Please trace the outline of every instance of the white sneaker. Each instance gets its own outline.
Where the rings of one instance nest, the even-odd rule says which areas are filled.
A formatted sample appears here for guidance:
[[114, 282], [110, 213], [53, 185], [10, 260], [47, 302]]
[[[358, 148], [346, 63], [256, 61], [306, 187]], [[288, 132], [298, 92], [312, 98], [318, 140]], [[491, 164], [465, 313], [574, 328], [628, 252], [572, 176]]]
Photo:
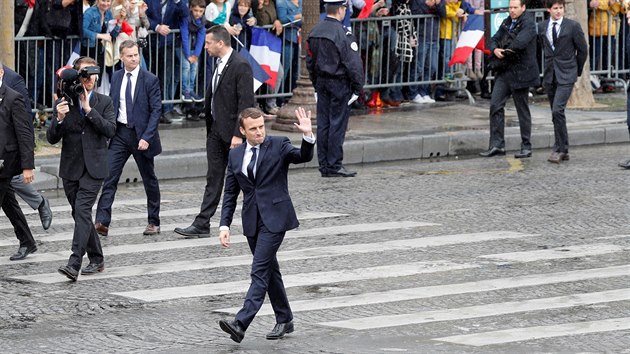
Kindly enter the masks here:
[[429, 96], [427, 95], [428, 96], [423, 96], [422, 98], [424, 101], [424, 103], [435, 103], [436, 101]]
[[422, 96], [419, 94], [412, 99], [412, 102], [418, 104], [422, 104], [426, 103], [424, 96]]

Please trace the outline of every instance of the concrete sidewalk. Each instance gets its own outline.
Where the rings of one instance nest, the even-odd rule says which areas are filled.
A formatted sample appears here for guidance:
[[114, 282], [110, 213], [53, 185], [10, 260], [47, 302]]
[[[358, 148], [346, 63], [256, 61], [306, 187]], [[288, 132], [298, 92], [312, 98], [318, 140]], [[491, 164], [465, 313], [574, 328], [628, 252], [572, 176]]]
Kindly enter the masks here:
[[[473, 155], [488, 148], [489, 130], [488, 116], [489, 100], [478, 99], [473, 106], [466, 101], [444, 102], [423, 105], [405, 104], [399, 107], [367, 111], [353, 111], [351, 117], [344, 147], [344, 164], [348, 165], [374, 162], [437, 157]], [[182, 120], [169, 125], [160, 125], [160, 133], [164, 152], [155, 159], [156, 173], [161, 180], [205, 176], [207, 167], [205, 152], [205, 123]], [[601, 110], [567, 110], [569, 137], [571, 146], [628, 142], [629, 137], [625, 110], [612, 111], [604, 106]], [[534, 151], [534, 158], [539, 154], [547, 155], [554, 139], [550, 110], [543, 96], [535, 96], [530, 102], [532, 117], [532, 147], [543, 151]], [[58, 176], [59, 154], [36, 157], [37, 174], [34, 186], [39, 189], [54, 189], [63, 188]], [[520, 136], [515, 109], [509, 99], [506, 111], [506, 145], [508, 153], [520, 149]], [[134, 162], [129, 159], [120, 182], [135, 182], [141, 179]], [[596, 100], [614, 101], [614, 107], [625, 107], [626, 94], [620, 93], [597, 95]], [[286, 135], [296, 144], [300, 143], [302, 135], [272, 130], [268, 123], [267, 135]], [[312, 162], [298, 167], [317, 167], [317, 157]]]

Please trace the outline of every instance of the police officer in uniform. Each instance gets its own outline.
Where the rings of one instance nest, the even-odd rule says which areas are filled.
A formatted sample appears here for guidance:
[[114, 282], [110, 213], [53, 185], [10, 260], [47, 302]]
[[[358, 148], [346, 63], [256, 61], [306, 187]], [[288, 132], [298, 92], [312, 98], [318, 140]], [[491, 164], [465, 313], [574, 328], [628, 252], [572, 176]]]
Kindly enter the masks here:
[[342, 163], [343, 157], [343, 145], [349, 117], [350, 106], [358, 97], [364, 81], [362, 62], [358, 52], [358, 46], [352, 34], [345, 30], [341, 22], [345, 15], [347, 7], [347, 0], [324, 0], [327, 16], [310, 33], [308, 40], [307, 68], [316, 92], [317, 108], [317, 130], [318, 138], [317, 151], [319, 167], [322, 177], [354, 177], [357, 173], [346, 170]]

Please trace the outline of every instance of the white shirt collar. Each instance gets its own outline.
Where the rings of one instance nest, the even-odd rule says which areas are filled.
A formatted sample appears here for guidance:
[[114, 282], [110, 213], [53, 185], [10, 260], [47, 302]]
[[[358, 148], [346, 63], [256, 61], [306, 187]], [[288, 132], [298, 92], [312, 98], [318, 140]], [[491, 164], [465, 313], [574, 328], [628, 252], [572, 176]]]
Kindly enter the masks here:
[[125, 68], [125, 77], [127, 73], [131, 73], [132, 75], [132, 77], [138, 77], [140, 69], [140, 65], [137, 65], [135, 69], [131, 71], [127, 71]]

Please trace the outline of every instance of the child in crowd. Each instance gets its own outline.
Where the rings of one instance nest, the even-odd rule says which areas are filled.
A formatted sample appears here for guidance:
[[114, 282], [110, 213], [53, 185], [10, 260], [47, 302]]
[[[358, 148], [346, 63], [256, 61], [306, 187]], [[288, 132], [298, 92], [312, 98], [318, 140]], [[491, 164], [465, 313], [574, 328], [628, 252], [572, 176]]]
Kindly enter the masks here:
[[238, 51], [243, 45], [249, 48], [251, 37], [251, 29], [256, 23], [256, 19], [253, 15], [253, 12], [251, 6], [251, 0], [238, 0], [235, 7], [233, 7], [229, 21], [229, 23], [234, 29], [234, 30], [239, 32], [237, 37], [240, 44], [232, 37], [231, 44], [232, 48]]
[[215, 25], [222, 25], [226, 27], [231, 34], [230, 30], [229, 21], [230, 13], [232, 5], [229, 1], [225, 0], [211, 0], [207, 6], [205, 10], [205, 17], [207, 21], [207, 28], [211, 27]]
[[198, 95], [196, 86], [198, 67], [198, 62], [204, 46], [206, 30], [205, 29], [206, 22], [204, 16], [205, 4], [205, 0], [190, 0], [190, 16], [184, 19], [180, 25], [182, 44], [182, 81], [183, 101], [188, 103], [193, 102], [203, 102], [204, 98]]
[[[467, 77], [473, 80], [478, 80], [482, 79], [483, 75], [483, 61], [482, 63], [483, 55], [483, 51], [479, 49], [474, 49], [473, 53], [467, 58], [466, 63], [467, 72], [466, 73]], [[471, 4], [476, 10], [481, 10], [485, 9], [485, 5], [484, 0], [464, 0]]]

